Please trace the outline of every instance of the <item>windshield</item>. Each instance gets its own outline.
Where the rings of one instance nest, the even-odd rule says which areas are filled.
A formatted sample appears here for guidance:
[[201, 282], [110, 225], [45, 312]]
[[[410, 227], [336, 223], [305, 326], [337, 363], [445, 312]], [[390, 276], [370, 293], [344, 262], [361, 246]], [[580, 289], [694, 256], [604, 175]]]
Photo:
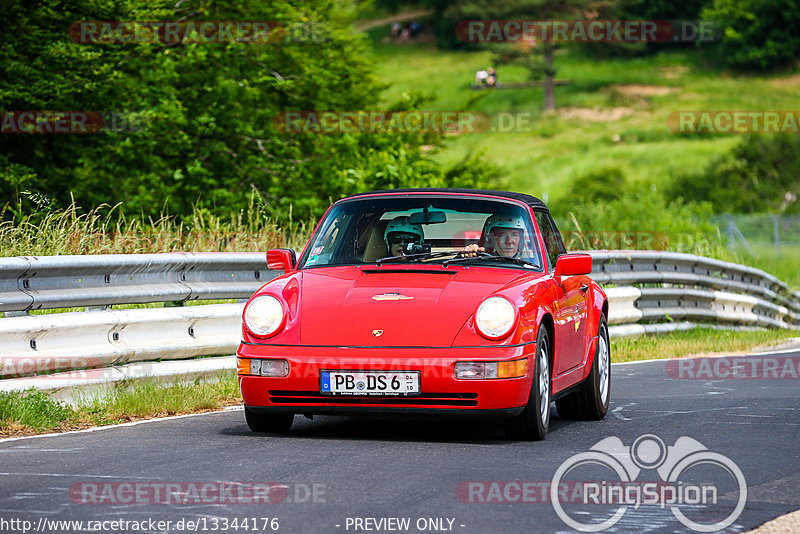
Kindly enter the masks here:
[[[395, 263], [447, 263], [447, 259], [462, 258], [465, 252], [480, 251], [480, 256], [469, 258], [467, 262], [506, 268], [539, 268], [542, 263], [528, 210], [516, 203], [502, 201], [449, 196], [445, 197], [414, 196], [410, 197], [379, 197], [345, 202], [334, 207], [325, 218], [299, 262], [300, 268], [340, 265]], [[512, 259], [522, 261], [496, 261]]]

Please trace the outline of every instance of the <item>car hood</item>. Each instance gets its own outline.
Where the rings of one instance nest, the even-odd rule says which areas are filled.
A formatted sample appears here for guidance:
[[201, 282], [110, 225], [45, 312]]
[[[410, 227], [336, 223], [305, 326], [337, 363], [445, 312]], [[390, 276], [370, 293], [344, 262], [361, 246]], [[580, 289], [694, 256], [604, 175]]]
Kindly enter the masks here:
[[390, 346], [450, 346], [458, 333], [482, 300], [515, 279], [528, 274], [517, 270], [495, 268], [426, 266], [417, 268], [385, 266], [348, 266], [302, 270], [300, 321], [300, 343], [306, 345]]

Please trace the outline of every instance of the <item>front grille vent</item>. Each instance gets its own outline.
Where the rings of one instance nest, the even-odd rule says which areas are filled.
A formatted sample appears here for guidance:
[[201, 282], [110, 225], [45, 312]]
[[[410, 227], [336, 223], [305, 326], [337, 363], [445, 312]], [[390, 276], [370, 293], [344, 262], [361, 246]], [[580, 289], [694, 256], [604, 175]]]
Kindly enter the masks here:
[[366, 405], [430, 406], [478, 406], [477, 393], [424, 393], [413, 397], [393, 396], [335, 396], [321, 395], [315, 391], [287, 391], [273, 390], [269, 392], [270, 400], [273, 404], [347, 405], [353, 406]]

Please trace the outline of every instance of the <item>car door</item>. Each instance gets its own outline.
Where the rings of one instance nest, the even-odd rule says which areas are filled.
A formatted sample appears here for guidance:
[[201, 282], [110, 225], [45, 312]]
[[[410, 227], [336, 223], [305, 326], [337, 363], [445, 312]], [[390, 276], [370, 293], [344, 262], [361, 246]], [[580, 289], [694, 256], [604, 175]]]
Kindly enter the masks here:
[[[587, 318], [586, 294], [587, 287], [583, 276], [563, 277], [560, 285], [554, 282], [556, 295], [553, 307], [555, 332], [555, 350], [554, 375], [558, 375], [570, 370], [581, 364], [585, 351], [585, 339]], [[549, 272], [554, 270], [558, 256], [567, 252], [560, 235], [549, 213], [545, 211], [535, 210], [535, 215], [545, 246]]]

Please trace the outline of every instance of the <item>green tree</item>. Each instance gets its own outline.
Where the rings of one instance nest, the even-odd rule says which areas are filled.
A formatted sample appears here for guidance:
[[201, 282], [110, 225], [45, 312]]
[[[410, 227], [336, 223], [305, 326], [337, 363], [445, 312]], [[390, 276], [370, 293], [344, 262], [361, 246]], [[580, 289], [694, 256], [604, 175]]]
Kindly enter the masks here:
[[[448, 20], [514, 20], [559, 21], [583, 18], [583, 9], [589, 0], [466, 0], [446, 8], [444, 17]], [[543, 80], [544, 94], [543, 110], [548, 111], [555, 109], [555, 76], [554, 53], [558, 45], [552, 39], [552, 34], [534, 43], [522, 41], [513, 43], [492, 44], [488, 47], [493, 51], [493, 59], [496, 65], [518, 64], [528, 69], [530, 80]]]
[[714, 0], [713, 5], [703, 11], [703, 18], [713, 21], [721, 26], [722, 36], [720, 40], [709, 45], [709, 50], [722, 63], [733, 68], [747, 70], [763, 70], [788, 65], [795, 61], [800, 51], [800, 36], [796, 30], [800, 25], [800, 5], [794, 0]]
[[[435, 134], [352, 133], [348, 134], [282, 133], [273, 119], [284, 111], [348, 111], [377, 109], [382, 86], [374, 78], [368, 41], [351, 30], [352, 14], [346, 5], [336, 0], [241, 0], [225, 3], [131, 0], [122, 3], [109, 0], [8, 0], [8, 16], [2, 21], [4, 41], [0, 48], [0, 110], [84, 110], [134, 113], [141, 130], [78, 135], [17, 134], [0, 136], [0, 193], [16, 214], [38, 208], [25, 199], [50, 199], [55, 207], [75, 202], [84, 207], [123, 202], [125, 210], [156, 217], [165, 212], [175, 215], [190, 214], [196, 202], [217, 213], [245, 209], [251, 192], [257, 193], [273, 216], [302, 218], [319, 215], [337, 197], [369, 188], [460, 185], [490, 178], [497, 173], [479, 162], [468, 160], [466, 165], [442, 168], [420, 147], [441, 145], [443, 136]], [[284, 38], [268, 42], [80, 44], [68, 39], [69, 24], [83, 20], [154, 21], [196, 20], [223, 21], [276, 21], [293, 30]], [[419, 100], [409, 96], [391, 109], [411, 109], [419, 106]]]
[[682, 176], [676, 180], [667, 194], [676, 197], [682, 197], [689, 201], [709, 201], [717, 213], [746, 213], [773, 212], [800, 213], [800, 202], [796, 202], [800, 194], [800, 138], [795, 135], [747, 135], [731, 152], [713, 160], [701, 174]]

